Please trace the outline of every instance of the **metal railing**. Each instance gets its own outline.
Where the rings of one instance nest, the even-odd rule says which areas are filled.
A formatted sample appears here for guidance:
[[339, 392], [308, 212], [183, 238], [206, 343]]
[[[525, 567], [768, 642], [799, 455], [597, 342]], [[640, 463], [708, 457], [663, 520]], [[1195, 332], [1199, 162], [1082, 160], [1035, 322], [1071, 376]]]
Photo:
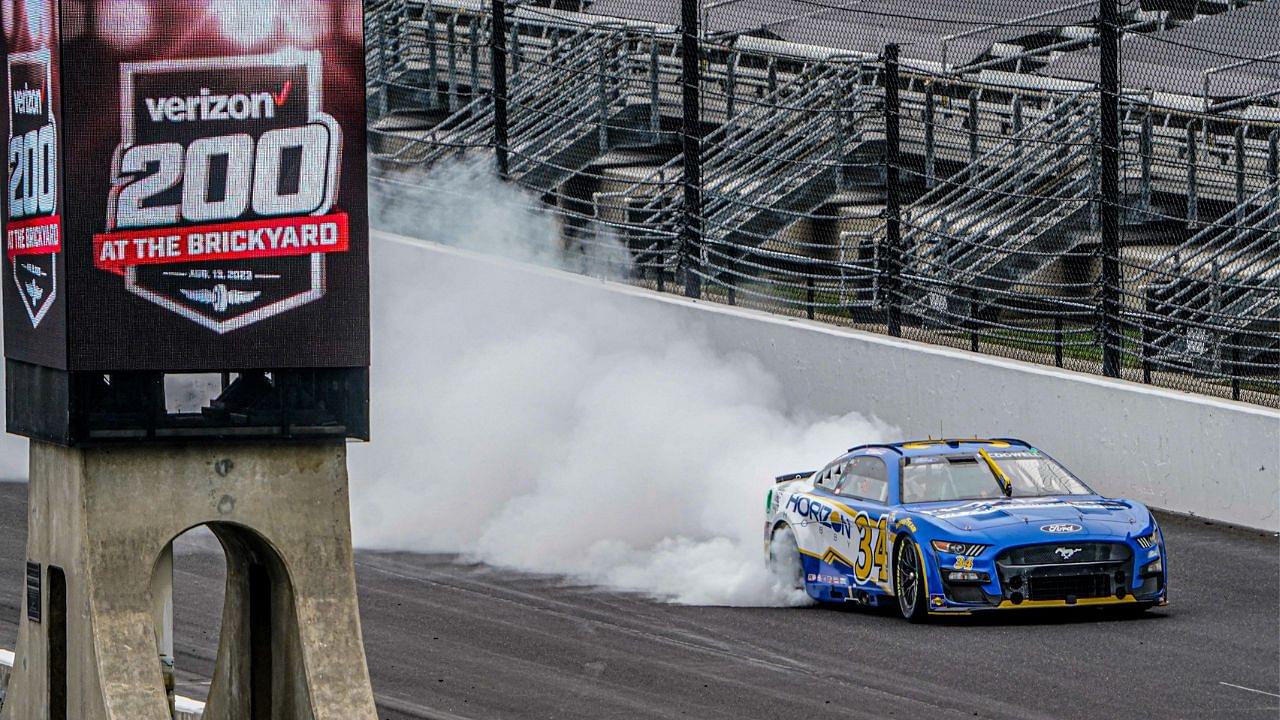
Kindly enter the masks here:
[[[1099, 373], [1103, 348], [1122, 358], [1109, 372], [1137, 380], [1280, 406], [1276, 217], [1279, 123], [1197, 111], [1145, 93], [1122, 97], [1118, 198], [1100, 197], [1099, 92], [1085, 83], [1053, 84], [996, 69], [980, 57], [978, 72], [935, 73], [908, 65], [897, 74], [901, 242], [886, 245], [885, 65], [879, 60], [761, 38], [721, 36], [699, 40], [699, 82], [685, 83], [677, 28], [526, 4], [508, 14], [506, 38], [491, 38], [488, 5], [401, 0], [376, 5], [367, 22], [375, 179], [443, 163], [452, 157], [505, 150], [510, 159], [507, 178], [532, 192], [563, 229], [567, 248], [617, 242], [625, 249], [633, 279], [647, 285], [884, 332], [889, 311], [901, 313], [903, 336]], [[507, 60], [507, 143], [497, 149], [491, 63], [475, 44], [502, 44]], [[1099, 243], [1099, 213], [1110, 203], [1123, 218], [1120, 244]], [[698, 128], [697, 181], [690, 181], [681, 128]], [[1118, 287], [1098, 271], [1108, 261], [1123, 268]], [[689, 92], [695, 92], [695, 117], [685, 117]], [[1134, 16], [1128, 28], [1150, 25], [1151, 18]], [[1118, 312], [1102, 297], [1123, 298]], [[699, 204], [686, 205], [692, 187]]]

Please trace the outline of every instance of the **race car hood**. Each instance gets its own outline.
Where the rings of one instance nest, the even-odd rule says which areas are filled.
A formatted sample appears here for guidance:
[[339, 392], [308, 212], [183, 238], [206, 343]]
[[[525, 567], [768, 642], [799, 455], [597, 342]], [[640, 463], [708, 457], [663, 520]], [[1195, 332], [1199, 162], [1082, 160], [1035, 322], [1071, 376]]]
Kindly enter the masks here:
[[[987, 531], [1010, 526], [1034, 526], [1048, 533], [1063, 532], [1067, 533], [1084, 532], [1093, 535], [1124, 535], [1145, 528], [1148, 522], [1148, 513], [1145, 508], [1123, 500], [1104, 499], [1096, 496], [1076, 497], [1067, 498], [1019, 498], [979, 501], [921, 508], [916, 511], [965, 532]], [[1079, 529], [1052, 529], [1056, 525], [1075, 525]]]

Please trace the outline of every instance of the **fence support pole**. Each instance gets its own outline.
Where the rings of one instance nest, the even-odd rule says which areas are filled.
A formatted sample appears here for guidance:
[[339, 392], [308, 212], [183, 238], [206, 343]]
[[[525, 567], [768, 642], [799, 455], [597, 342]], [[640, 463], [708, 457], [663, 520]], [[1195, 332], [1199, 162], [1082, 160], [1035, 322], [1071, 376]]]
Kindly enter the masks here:
[[458, 61], [457, 32], [457, 13], [449, 14], [446, 26], [447, 50], [446, 56], [447, 60], [448, 108], [451, 113], [457, 111], [459, 104]]
[[902, 259], [900, 206], [899, 195], [900, 131], [899, 68], [898, 61], [899, 47], [896, 43], [885, 46], [885, 132], [886, 142], [885, 155], [886, 209], [887, 223], [885, 244], [886, 252], [881, 254], [886, 260], [884, 283], [888, 333], [895, 337], [901, 336], [901, 308], [900, 285]]
[[977, 162], [979, 155], [979, 117], [978, 104], [980, 91], [975, 89], [971, 91], [968, 97], [969, 144], [969, 161], [971, 165]]
[[1194, 119], [1187, 123], [1187, 145], [1186, 149], [1187, 161], [1187, 195], [1186, 218], [1188, 227], [1193, 227], [1198, 224], [1198, 142], [1197, 131]]
[[[1272, 186], [1270, 202], [1274, 205], [1280, 205], [1280, 167], [1280, 130], [1273, 130], [1268, 137], [1267, 176], [1267, 183]], [[1274, 221], [1271, 226], [1275, 227], [1280, 220]]]
[[1152, 327], [1151, 320], [1159, 309], [1155, 299], [1151, 295], [1151, 291], [1147, 290], [1145, 294], [1144, 308], [1146, 317], [1144, 319], [1141, 332], [1141, 350], [1143, 382], [1147, 384], [1151, 384], [1152, 364], [1152, 359], [1154, 355], [1154, 343], [1156, 339], [1156, 334]]
[[1273, 130], [1268, 137], [1268, 143], [1267, 172], [1268, 182], [1272, 184], [1276, 183], [1280, 174], [1280, 130]]
[[1102, 334], [1103, 373], [1110, 377], [1119, 377], [1121, 368], [1120, 286], [1119, 165], [1120, 134], [1119, 121], [1119, 32], [1116, 0], [1100, 0], [1100, 50], [1101, 170], [1101, 272], [1100, 303]]
[[597, 119], [598, 149], [602, 155], [608, 151], [608, 91], [607, 78], [610, 72], [608, 52], [605, 46], [601, 46], [598, 52], [598, 60], [599, 70], [597, 90]]
[[1235, 184], [1236, 209], [1234, 223], [1233, 236], [1238, 239], [1243, 231], [1242, 226], [1245, 221], [1246, 214], [1245, 201], [1245, 149], [1246, 129], [1243, 124], [1236, 128], [1234, 135]]
[[434, 110], [440, 106], [439, 90], [438, 51], [437, 43], [436, 16], [433, 4], [428, 3], [426, 14], [428, 46], [428, 74], [429, 96], [429, 109]]
[[1240, 335], [1233, 334], [1231, 337], [1231, 346], [1230, 350], [1231, 364], [1231, 381], [1232, 399], [1237, 401], [1241, 399], [1241, 378], [1239, 354], [1240, 344]]
[[1054, 316], [1054, 347], [1055, 365], [1061, 369], [1063, 366], [1063, 346], [1064, 342], [1063, 323], [1062, 319], [1060, 315]]
[[1151, 209], [1152, 193], [1153, 147], [1153, 121], [1149, 106], [1143, 116], [1142, 132], [1140, 140], [1141, 165], [1141, 191], [1140, 207], [1144, 213], [1149, 213]]
[[479, 54], [480, 50], [479, 29], [479, 18], [473, 16], [469, 21], [469, 36], [470, 86], [468, 97], [468, 102], [473, 104], [471, 113], [473, 117], [481, 111], [480, 107], [473, 103], [480, 94], [479, 79]]
[[935, 98], [933, 82], [927, 82], [925, 90], [925, 105], [924, 109], [925, 177], [926, 189], [931, 189], [936, 186], [935, 130], [934, 126], [935, 120]]
[[737, 69], [739, 61], [739, 54], [735, 52], [730, 54], [727, 61], [725, 85], [726, 101], [726, 122], [730, 122], [734, 119], [735, 113], [737, 74]]
[[507, 97], [507, 39], [505, 18], [506, 8], [506, 0], [492, 0], [491, 61], [491, 84], [493, 96], [494, 131], [495, 154], [499, 178], [506, 180], [509, 175]]
[[978, 291], [975, 289], [970, 289], [969, 294], [969, 322], [970, 348], [972, 352], [978, 352], [980, 347], [979, 340], [978, 301], [977, 303]]
[[649, 36], [650, 54], [649, 58], [650, 104], [649, 121], [651, 137], [651, 142], [656, 145], [660, 142], [661, 120], [661, 96], [659, 55], [656, 30], [652, 30]]
[[682, 104], [683, 174], [683, 217], [680, 249], [686, 296], [694, 298], [701, 297], [702, 245], [701, 158], [700, 87], [699, 0], [681, 0]]

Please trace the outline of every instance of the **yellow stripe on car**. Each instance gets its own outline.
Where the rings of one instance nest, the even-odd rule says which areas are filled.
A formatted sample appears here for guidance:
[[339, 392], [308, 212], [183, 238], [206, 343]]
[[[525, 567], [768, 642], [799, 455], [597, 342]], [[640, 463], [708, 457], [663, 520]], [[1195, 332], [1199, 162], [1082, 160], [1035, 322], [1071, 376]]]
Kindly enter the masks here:
[[1009, 600], [1004, 600], [999, 604], [998, 609], [1011, 609], [1057, 607], [1069, 607], [1095, 605], [1122, 604], [1135, 603], [1139, 601], [1133, 595], [1128, 595], [1124, 598], [1107, 597], [1095, 598], [1080, 598], [1074, 604], [1061, 600], [1025, 600], [1017, 605]]

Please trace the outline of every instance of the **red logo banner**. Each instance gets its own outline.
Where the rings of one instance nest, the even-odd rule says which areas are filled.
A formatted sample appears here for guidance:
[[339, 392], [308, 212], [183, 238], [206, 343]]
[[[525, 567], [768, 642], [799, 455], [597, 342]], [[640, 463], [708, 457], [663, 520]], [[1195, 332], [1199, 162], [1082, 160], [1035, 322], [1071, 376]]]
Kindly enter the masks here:
[[20, 221], [12, 221], [7, 224], [5, 245], [7, 258], [11, 260], [17, 256], [50, 254], [59, 252], [61, 248], [61, 218], [55, 215]]
[[257, 220], [173, 228], [152, 228], [96, 234], [93, 241], [94, 263], [98, 268], [121, 275], [131, 266], [172, 264], [309, 255], [316, 253], [346, 252], [348, 248], [348, 217], [345, 212], [319, 216], [296, 217], [276, 220]]

